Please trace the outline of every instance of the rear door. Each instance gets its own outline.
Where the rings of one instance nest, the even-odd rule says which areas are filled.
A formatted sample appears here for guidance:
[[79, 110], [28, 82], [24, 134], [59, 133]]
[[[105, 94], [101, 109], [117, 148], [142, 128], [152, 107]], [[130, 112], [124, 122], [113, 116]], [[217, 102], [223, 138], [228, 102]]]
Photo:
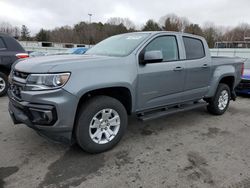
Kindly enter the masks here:
[[180, 102], [182, 100], [180, 94], [183, 90], [185, 77], [185, 66], [184, 61], [180, 61], [179, 44], [176, 36], [172, 35], [162, 35], [164, 36], [159, 36], [150, 41], [142, 51], [141, 54], [143, 54], [147, 51], [161, 51], [163, 55], [163, 61], [158, 62], [154, 63], [149, 63], [145, 65], [139, 65], [138, 70], [138, 79], [137, 106], [139, 110], [145, 110], [145, 109], [157, 107]]
[[207, 45], [201, 39], [189, 37], [190, 36], [183, 36], [183, 42], [185, 50], [186, 58], [186, 74], [187, 72], [185, 83], [183, 96], [184, 100], [190, 100], [202, 98], [208, 91], [209, 87], [209, 83], [211, 76], [211, 58], [209, 53], [204, 49], [208, 49]]

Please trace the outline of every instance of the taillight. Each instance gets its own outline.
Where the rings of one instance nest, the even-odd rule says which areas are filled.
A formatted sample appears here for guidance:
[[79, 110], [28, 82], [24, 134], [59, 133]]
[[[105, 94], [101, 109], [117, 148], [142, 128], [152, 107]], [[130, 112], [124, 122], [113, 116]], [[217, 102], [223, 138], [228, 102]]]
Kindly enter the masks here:
[[241, 76], [243, 76], [244, 72], [244, 62], [242, 65], [241, 72]]
[[19, 59], [28, 58], [30, 56], [26, 53], [19, 53], [15, 55], [17, 56], [16, 57]]

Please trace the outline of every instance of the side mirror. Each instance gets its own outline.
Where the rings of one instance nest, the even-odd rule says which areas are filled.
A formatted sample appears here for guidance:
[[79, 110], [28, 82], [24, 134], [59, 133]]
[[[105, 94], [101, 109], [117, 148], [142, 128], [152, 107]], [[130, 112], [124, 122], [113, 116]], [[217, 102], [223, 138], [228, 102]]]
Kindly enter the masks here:
[[155, 63], [163, 61], [163, 55], [161, 51], [147, 51], [146, 53], [145, 51], [143, 63], [145, 64], [150, 63]]

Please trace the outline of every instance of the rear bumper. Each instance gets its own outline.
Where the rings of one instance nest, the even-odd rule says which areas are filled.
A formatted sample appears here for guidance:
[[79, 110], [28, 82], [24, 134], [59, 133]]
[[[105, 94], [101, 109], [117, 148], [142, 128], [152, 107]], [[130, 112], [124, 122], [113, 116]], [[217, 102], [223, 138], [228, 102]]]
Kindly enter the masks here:
[[74, 122], [75, 113], [77, 102], [76, 97], [69, 93], [63, 90], [55, 90], [57, 91], [43, 92], [24, 93], [22, 98], [28, 99], [30, 100], [25, 100], [19, 101], [15, 98], [11, 91], [8, 91], [9, 101], [9, 113], [12, 119], [14, 124], [18, 124], [22, 123], [33, 129], [39, 133], [39, 134], [48, 138], [51, 140], [68, 144], [72, 142], [72, 133]]

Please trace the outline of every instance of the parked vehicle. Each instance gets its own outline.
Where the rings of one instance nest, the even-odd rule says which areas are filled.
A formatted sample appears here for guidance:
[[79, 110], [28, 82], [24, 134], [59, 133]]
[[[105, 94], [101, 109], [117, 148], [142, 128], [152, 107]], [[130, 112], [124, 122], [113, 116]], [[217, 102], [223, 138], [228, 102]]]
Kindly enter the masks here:
[[239, 58], [211, 58], [208, 46], [204, 38], [189, 34], [170, 32], [139, 32], [119, 35], [111, 37], [97, 44], [82, 56], [46, 56], [38, 58], [32, 58], [18, 62], [14, 65], [10, 76], [11, 84], [9, 92], [9, 112], [15, 124], [23, 123], [34, 129], [40, 134], [55, 140], [70, 143], [75, 140], [85, 151], [92, 153], [102, 152], [112, 148], [118, 143], [124, 134], [127, 126], [127, 115], [136, 114], [138, 118], [145, 121], [183, 111], [201, 107], [206, 105], [209, 112], [216, 115], [221, 115], [227, 110], [230, 100], [235, 100], [236, 96], [234, 90], [240, 81], [243, 67], [243, 60]]
[[47, 52], [33, 51], [35, 52], [32, 52], [28, 55], [31, 57], [37, 57], [49, 55], [48, 54]]
[[85, 47], [75, 47], [77, 48], [72, 48], [66, 51], [65, 54], [80, 54], [78, 55], [83, 54], [89, 49]]
[[18, 59], [25, 58], [29, 57], [28, 56], [28, 55], [20, 44], [13, 38], [5, 34], [1, 33], [0, 34], [0, 97], [6, 94], [7, 93], [8, 83], [8, 76], [10, 72], [12, 64]]
[[242, 79], [239, 85], [237, 86], [236, 91], [239, 94], [250, 94], [250, 60], [249, 60], [245, 62], [244, 65], [244, 71], [242, 77]]
[[49, 54], [47, 55], [81, 55], [85, 53], [88, 49], [89, 48], [83, 47], [79, 47], [75, 48], [71, 48], [65, 51], [66, 52], [61, 52]]

